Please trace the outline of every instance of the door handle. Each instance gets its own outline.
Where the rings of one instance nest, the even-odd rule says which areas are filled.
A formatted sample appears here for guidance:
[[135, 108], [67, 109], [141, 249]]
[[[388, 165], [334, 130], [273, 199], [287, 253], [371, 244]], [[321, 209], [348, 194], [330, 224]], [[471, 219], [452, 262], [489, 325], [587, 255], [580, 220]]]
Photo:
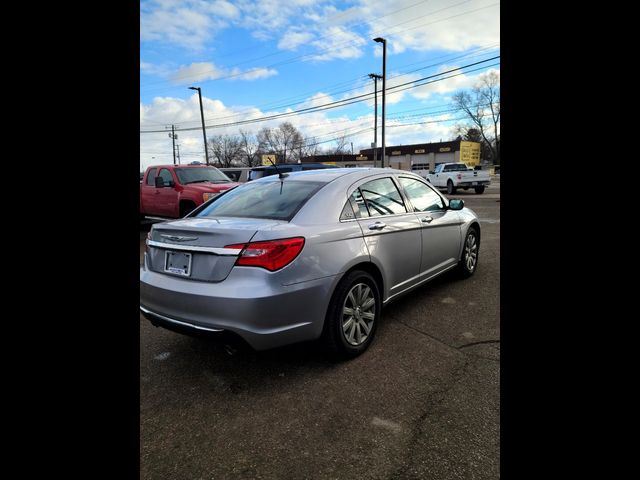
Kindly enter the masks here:
[[381, 230], [386, 227], [386, 224], [382, 222], [376, 222], [376, 223], [368, 225], [368, 228], [371, 230]]
[[430, 216], [428, 216], [421, 218], [421, 220], [424, 223], [429, 223], [434, 219]]

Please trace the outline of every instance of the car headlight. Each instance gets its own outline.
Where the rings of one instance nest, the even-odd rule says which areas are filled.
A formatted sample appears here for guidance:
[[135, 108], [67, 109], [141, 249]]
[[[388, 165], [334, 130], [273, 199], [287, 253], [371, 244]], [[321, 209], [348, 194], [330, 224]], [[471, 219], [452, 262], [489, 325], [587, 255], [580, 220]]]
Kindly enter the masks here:
[[205, 202], [209, 200], [210, 199], [217, 197], [220, 193], [218, 192], [214, 193], [204, 193], [203, 196], [203, 201]]

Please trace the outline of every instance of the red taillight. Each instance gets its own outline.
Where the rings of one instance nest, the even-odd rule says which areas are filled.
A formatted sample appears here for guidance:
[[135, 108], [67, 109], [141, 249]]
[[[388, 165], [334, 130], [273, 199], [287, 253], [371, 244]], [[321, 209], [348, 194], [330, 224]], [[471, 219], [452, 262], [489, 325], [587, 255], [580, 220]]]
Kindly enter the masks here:
[[301, 251], [306, 240], [302, 237], [291, 238], [260, 242], [254, 242], [247, 244], [237, 244], [224, 246], [230, 248], [242, 249], [236, 263], [239, 266], [252, 266], [264, 268], [270, 271], [275, 271], [284, 267], [293, 261]]

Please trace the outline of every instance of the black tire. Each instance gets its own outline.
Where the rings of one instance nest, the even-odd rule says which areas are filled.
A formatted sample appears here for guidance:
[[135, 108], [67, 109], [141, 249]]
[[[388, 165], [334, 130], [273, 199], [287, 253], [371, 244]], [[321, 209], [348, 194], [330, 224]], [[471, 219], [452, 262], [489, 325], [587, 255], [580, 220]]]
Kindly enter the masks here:
[[183, 218], [189, 213], [196, 208], [195, 204], [189, 203], [184, 203], [180, 205], [180, 218]]
[[475, 193], [478, 194], [482, 194], [485, 190], [485, 186], [478, 186], [476, 187], [475, 188]]
[[[344, 277], [336, 288], [330, 302], [325, 321], [323, 336], [324, 342], [330, 354], [335, 357], [342, 359], [354, 358], [364, 352], [373, 341], [381, 315], [382, 304], [379, 289], [374, 279], [369, 273], [358, 270], [354, 270]], [[347, 327], [353, 341], [357, 343], [358, 337], [358, 332], [360, 332], [361, 343], [354, 345], [348, 339], [343, 327], [343, 321], [345, 316], [344, 309], [353, 304], [352, 300], [358, 296], [358, 287], [362, 285], [369, 287], [368, 292], [362, 287], [363, 301], [358, 310], [358, 321], [355, 315], [351, 316], [352, 328]], [[362, 315], [373, 314], [373, 320], [367, 335], [362, 340], [362, 333], [366, 332], [367, 319], [359, 316], [361, 311]], [[368, 308], [364, 308], [372, 297], [374, 299], [373, 312]], [[350, 299], [348, 293], [353, 293]], [[365, 300], [364, 293], [368, 293]], [[344, 325], [348, 323], [348, 318]], [[372, 295], [368, 295], [369, 291]]]
[[[467, 278], [473, 275], [477, 269], [479, 258], [479, 253], [480, 239], [478, 231], [475, 227], [471, 227], [468, 231], [463, 244], [462, 253], [457, 267], [459, 275], [463, 278]], [[469, 255], [475, 250], [475, 261], [469, 261]], [[472, 237], [476, 240], [470, 242], [469, 237]], [[474, 249], [470, 244], [476, 245]]]
[[456, 187], [454, 187], [453, 182], [450, 180], [448, 180], [447, 185], [447, 194], [452, 195], [456, 193]]

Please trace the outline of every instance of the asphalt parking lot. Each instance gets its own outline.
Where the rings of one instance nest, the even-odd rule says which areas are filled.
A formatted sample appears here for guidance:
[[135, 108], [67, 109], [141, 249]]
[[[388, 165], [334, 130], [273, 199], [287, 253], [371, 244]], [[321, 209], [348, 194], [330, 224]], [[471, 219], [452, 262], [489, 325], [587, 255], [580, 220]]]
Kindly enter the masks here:
[[[499, 395], [500, 359], [500, 197], [499, 178], [480, 196], [469, 190], [456, 193], [481, 219], [482, 235], [478, 270], [472, 278], [463, 281], [449, 273], [385, 307], [374, 343], [364, 355], [343, 364], [330, 361], [316, 343], [301, 344], [264, 352], [228, 347], [222, 342], [184, 336], [153, 326], [140, 315], [140, 478], [150, 479], [496, 479], [500, 477]], [[140, 227], [140, 257], [150, 222]]]

